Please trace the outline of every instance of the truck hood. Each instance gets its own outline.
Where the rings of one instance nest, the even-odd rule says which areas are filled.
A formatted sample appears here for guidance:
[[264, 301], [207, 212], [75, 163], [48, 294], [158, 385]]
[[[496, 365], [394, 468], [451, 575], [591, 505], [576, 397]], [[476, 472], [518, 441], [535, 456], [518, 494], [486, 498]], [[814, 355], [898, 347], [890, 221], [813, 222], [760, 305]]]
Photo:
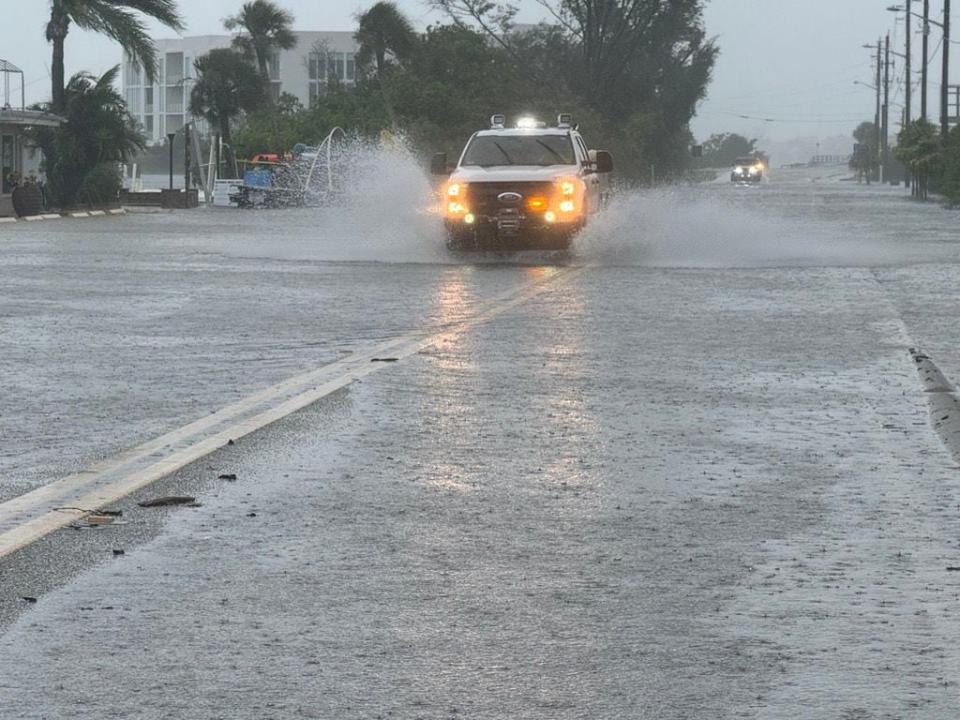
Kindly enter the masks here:
[[457, 168], [451, 175], [451, 180], [468, 183], [499, 182], [509, 182], [552, 181], [565, 177], [573, 176], [578, 174], [578, 166], [570, 165], [536, 166], [497, 166], [485, 167], [473, 166]]

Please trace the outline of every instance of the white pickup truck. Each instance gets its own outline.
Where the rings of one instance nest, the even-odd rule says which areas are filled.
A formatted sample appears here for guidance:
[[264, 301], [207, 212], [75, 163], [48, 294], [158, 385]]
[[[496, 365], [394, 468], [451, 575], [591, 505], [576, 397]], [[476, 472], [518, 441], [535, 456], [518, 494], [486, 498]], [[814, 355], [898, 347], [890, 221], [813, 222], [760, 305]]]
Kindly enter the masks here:
[[589, 150], [569, 115], [561, 114], [556, 126], [550, 127], [531, 118], [521, 118], [514, 127], [507, 128], [504, 115], [493, 115], [489, 129], [476, 132], [467, 143], [455, 167], [449, 167], [445, 153], [435, 155], [431, 165], [432, 174], [447, 177], [441, 188], [441, 212], [446, 228], [449, 248], [455, 250], [507, 250], [536, 249], [567, 250], [574, 236], [602, 206], [606, 199], [608, 174], [613, 171], [613, 160], [609, 152]]

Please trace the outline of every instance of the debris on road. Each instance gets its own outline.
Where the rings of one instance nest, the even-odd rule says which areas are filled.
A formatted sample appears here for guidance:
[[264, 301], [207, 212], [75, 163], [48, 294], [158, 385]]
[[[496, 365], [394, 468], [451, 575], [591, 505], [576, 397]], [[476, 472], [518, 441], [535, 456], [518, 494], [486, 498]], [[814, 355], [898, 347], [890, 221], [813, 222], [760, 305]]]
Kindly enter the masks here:
[[395, 363], [399, 361], [399, 358], [391, 357], [386, 358], [372, 358], [370, 362], [379, 363]]
[[237, 480], [237, 475], [234, 473], [226, 473], [218, 475], [218, 479], [223, 480], [230, 481], [232, 482]]
[[36, 597], [26, 596], [22, 596], [22, 600], [32, 604], [38, 602], [37, 598]]
[[185, 505], [189, 505], [196, 502], [196, 498], [188, 496], [165, 496], [137, 503], [141, 507], [148, 508], [159, 507]]
[[112, 553], [113, 553], [114, 556], [120, 556], [125, 555], [125, 550], [121, 549], [113, 549]]

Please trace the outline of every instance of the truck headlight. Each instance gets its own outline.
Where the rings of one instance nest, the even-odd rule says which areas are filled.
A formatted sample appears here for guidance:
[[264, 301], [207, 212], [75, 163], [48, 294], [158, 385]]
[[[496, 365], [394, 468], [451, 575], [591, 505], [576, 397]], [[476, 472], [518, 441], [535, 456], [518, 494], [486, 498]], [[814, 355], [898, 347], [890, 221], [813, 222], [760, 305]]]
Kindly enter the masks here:
[[560, 202], [559, 208], [562, 213], [573, 213], [576, 207], [575, 202], [571, 200], [565, 200]]

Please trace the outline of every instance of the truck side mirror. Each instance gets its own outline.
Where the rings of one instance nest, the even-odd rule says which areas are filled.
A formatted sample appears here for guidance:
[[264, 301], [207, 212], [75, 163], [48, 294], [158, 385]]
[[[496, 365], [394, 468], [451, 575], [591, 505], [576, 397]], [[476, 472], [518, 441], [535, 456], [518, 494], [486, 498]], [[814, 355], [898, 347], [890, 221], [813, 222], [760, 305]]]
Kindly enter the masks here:
[[611, 173], [614, 168], [614, 164], [612, 156], [608, 151], [596, 151], [596, 171], [601, 174]]
[[449, 175], [450, 173], [447, 162], [447, 153], [435, 153], [432, 158], [430, 167], [432, 175], [445, 176]]

